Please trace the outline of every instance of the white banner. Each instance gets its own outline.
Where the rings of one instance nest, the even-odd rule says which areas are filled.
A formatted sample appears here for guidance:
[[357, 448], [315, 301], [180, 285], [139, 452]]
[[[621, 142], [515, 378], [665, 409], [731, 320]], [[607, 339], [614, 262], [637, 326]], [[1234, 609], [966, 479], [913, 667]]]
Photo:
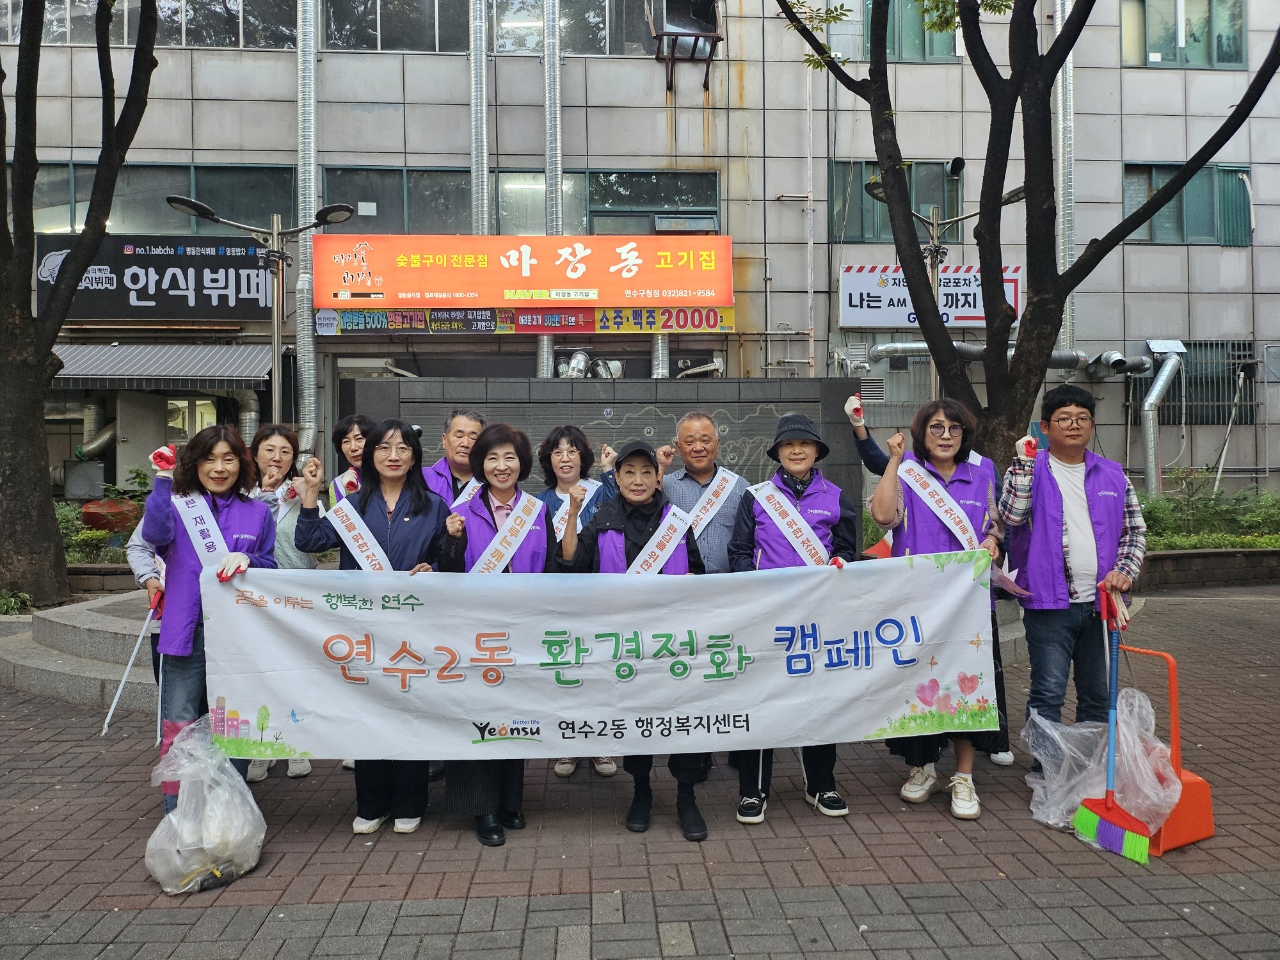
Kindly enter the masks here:
[[473, 759], [715, 751], [829, 743], [997, 727], [989, 604], [989, 556], [972, 551], [854, 563], [843, 567], [794, 568], [702, 577], [618, 577], [558, 574], [480, 577], [463, 574], [253, 569], [225, 584], [203, 576], [208, 693], [215, 735], [231, 756], [384, 759]]
[[[918, 321], [899, 265], [844, 265], [840, 274], [840, 308], [839, 327], [846, 328], [918, 328]], [[979, 268], [971, 265], [942, 265], [939, 277], [939, 309], [944, 323], [950, 326], [981, 328], [985, 326]], [[1021, 313], [1022, 274], [1020, 266], [1005, 266], [1004, 271], [1005, 296], [1018, 317]]]

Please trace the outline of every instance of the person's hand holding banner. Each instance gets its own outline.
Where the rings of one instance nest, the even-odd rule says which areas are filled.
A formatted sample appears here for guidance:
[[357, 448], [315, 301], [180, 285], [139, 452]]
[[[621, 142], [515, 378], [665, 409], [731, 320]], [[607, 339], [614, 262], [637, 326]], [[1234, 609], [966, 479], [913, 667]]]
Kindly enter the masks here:
[[173, 443], [159, 448], [150, 455], [150, 460], [157, 473], [157, 477], [165, 477], [172, 478], [176, 463], [176, 448]]
[[217, 570], [217, 576], [220, 581], [225, 583], [236, 575], [250, 569], [250, 559], [247, 554], [240, 552], [231, 552], [223, 559]]
[[856, 394], [848, 398], [844, 406], [844, 411], [852, 426], [856, 428], [865, 426], [864, 414], [860, 394]]

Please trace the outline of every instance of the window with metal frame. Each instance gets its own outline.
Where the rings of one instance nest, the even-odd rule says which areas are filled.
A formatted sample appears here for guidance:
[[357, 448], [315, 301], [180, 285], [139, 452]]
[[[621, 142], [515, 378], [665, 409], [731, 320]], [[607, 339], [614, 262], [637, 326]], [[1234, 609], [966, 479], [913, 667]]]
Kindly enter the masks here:
[[[893, 239], [888, 216], [888, 207], [866, 193], [865, 183], [879, 179], [879, 165], [871, 161], [834, 161], [831, 168], [829, 202], [831, 243], [892, 243]], [[939, 205], [942, 219], [949, 219], [961, 215], [961, 179], [946, 176], [946, 163], [930, 161], [912, 161], [905, 164], [913, 209], [927, 218], [933, 205]], [[947, 242], [961, 242], [960, 225], [954, 224], [943, 231], [942, 239]], [[922, 243], [928, 243], [928, 231], [917, 222], [917, 234]]]
[[1121, 0], [1122, 66], [1243, 70], [1247, 62], [1247, 22], [1245, 0]]
[[[921, 4], [915, 0], [891, 0], [886, 41], [888, 62], [957, 62], [955, 31], [931, 32], [925, 26]], [[869, 37], [872, 0], [856, 0], [850, 7], [850, 17], [828, 27], [828, 44], [834, 53], [847, 60], [864, 62], [870, 59]]]
[[[591, 234], [628, 235], [644, 235], [659, 232], [718, 232], [719, 199], [718, 190], [718, 173], [714, 171], [672, 171], [654, 172], [632, 171], [591, 171], [588, 176], [588, 206]], [[680, 230], [680, 221], [693, 224], [696, 230]]]
[[[1215, 244], [1223, 246], [1250, 246], [1252, 241], [1252, 218], [1248, 167], [1225, 165], [1208, 165], [1194, 175], [1188, 184], [1150, 220], [1127, 238], [1128, 243], [1182, 244]], [[1138, 209], [1152, 194], [1171, 179], [1180, 169], [1179, 165], [1126, 164], [1124, 168], [1124, 210], [1126, 216]]]
[[[296, 44], [297, 5], [295, 0], [158, 0], [157, 47], [179, 46], [194, 47], [292, 49]], [[96, 43], [95, 18], [98, 0], [46, 0], [42, 43], [48, 45], [92, 45]], [[109, 36], [112, 45], [135, 44], [137, 37], [140, 0], [116, 0]], [[0, 42], [17, 43], [21, 38], [22, 0], [0, 0]]]
[[[1189, 426], [1206, 425], [1224, 425], [1231, 421], [1233, 411], [1236, 425], [1251, 425], [1256, 422], [1258, 399], [1255, 388], [1256, 342], [1251, 340], [1182, 341], [1187, 351], [1182, 357], [1185, 374], [1177, 376], [1162, 402], [1158, 413], [1160, 425], [1175, 425], [1182, 422], [1184, 382], [1186, 393], [1186, 421]], [[1131, 422], [1139, 424], [1141, 407], [1154, 379], [1154, 372], [1135, 378], [1130, 412]], [[1243, 369], [1245, 376], [1242, 384], [1239, 375]]]

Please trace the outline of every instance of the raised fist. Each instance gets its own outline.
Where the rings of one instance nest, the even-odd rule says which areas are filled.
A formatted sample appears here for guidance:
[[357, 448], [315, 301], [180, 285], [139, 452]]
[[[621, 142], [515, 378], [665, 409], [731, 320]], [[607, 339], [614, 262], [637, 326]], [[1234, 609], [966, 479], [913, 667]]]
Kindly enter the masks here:
[[172, 477], [176, 464], [176, 447], [172, 444], [158, 448], [150, 456], [150, 460], [159, 477]]
[[844, 410], [852, 426], [859, 427], [865, 425], [862, 402], [858, 393], [848, 398], [844, 406]]
[[890, 458], [901, 460], [903, 456], [905, 445], [905, 437], [903, 433], [899, 432], [889, 438], [887, 442]]
[[1027, 460], [1033, 460], [1037, 454], [1037, 442], [1034, 437], [1027, 435], [1015, 442], [1015, 457]]
[[574, 486], [568, 493], [569, 507], [570, 514], [576, 515], [580, 510], [586, 498], [587, 491], [585, 487], [579, 484]]
[[318, 492], [323, 483], [323, 465], [319, 459], [311, 457], [304, 467], [300, 478], [306, 490]]
[[449, 536], [456, 538], [460, 537], [465, 527], [465, 519], [462, 515], [455, 513], [451, 513], [446, 519], [446, 530]]
[[673, 446], [665, 444], [657, 448], [655, 452], [660, 471], [664, 472], [670, 467], [674, 460], [676, 452]]
[[617, 453], [608, 443], [602, 445], [600, 453], [600, 465], [602, 471], [607, 471], [613, 468]]

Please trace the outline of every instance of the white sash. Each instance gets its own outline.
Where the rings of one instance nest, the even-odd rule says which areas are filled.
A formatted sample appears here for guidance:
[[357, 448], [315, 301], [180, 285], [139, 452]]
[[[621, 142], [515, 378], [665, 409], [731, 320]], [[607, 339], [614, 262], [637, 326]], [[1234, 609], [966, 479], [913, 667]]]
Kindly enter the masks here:
[[691, 519], [689, 515], [672, 505], [665, 519], [626, 571], [627, 574], [659, 574], [691, 524]]
[[172, 502], [180, 517], [203, 569], [215, 566], [230, 552], [223, 536], [215, 521], [211, 506], [202, 495], [182, 496], [173, 494]]
[[937, 483], [924, 466], [917, 461], [903, 460], [897, 471], [898, 476], [958, 539], [963, 549], [971, 551], [979, 549], [980, 543], [971, 528], [966, 514], [952, 498], [945, 487]]
[[507, 566], [534, 526], [538, 511], [544, 504], [536, 498], [526, 494], [521, 496], [520, 502], [512, 511], [505, 525], [496, 535], [484, 554], [479, 556], [468, 572], [473, 573], [501, 573]]
[[467, 483], [453, 503], [451, 505], [451, 509], [455, 509], [461, 505], [469, 501], [479, 488], [481, 483], [474, 475]]
[[[566, 530], [569, 511], [569, 497], [562, 497], [562, 503], [553, 520], [553, 526], [557, 542], [561, 541]], [[578, 483], [586, 488], [586, 495], [583, 502], [583, 508], [589, 502], [601, 485], [599, 481], [583, 477]], [[581, 510], [576, 523], [576, 532], [581, 532], [583, 526]]]
[[739, 476], [723, 467], [719, 467], [709, 486], [705, 498], [690, 513], [692, 518], [691, 525], [696, 537], [704, 526], [708, 525], [717, 514], [726, 501]]
[[816, 534], [804, 518], [799, 508], [787, 499], [771, 479], [749, 488], [756, 500], [794, 548], [807, 566], [819, 566], [828, 564], [829, 555]]
[[381, 556], [380, 547], [363, 518], [355, 508], [352, 498], [348, 497], [335, 504], [325, 516], [338, 533], [344, 544], [363, 570], [369, 572], [380, 572], [392, 569], [391, 564]]

